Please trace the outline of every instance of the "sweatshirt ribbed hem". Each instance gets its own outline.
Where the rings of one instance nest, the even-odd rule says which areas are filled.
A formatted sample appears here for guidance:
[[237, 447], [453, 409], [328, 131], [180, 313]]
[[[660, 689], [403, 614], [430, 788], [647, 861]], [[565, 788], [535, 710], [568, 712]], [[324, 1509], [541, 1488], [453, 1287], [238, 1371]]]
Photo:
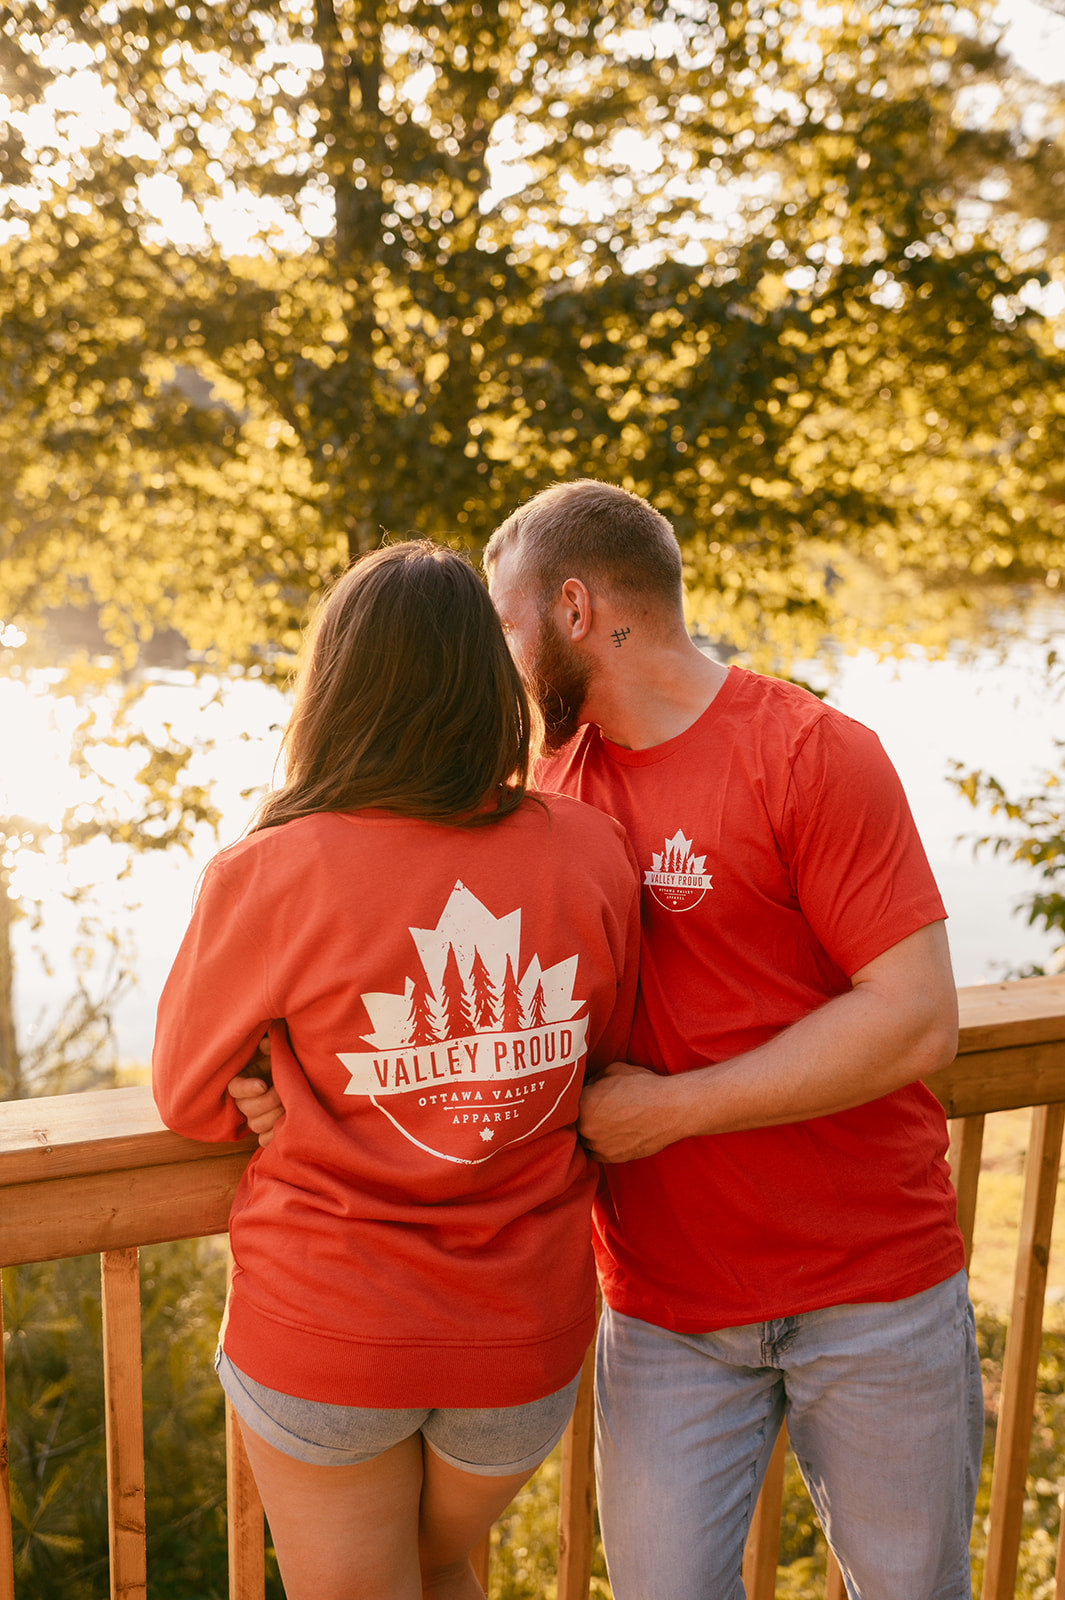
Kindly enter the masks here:
[[341, 1339], [274, 1319], [231, 1292], [222, 1342], [229, 1359], [253, 1380], [284, 1393], [330, 1404], [381, 1407], [495, 1407], [525, 1404], [557, 1391], [574, 1377], [594, 1334], [595, 1318], [593, 1306], [573, 1324], [537, 1341], [475, 1342], [430, 1343], [400, 1337], [383, 1340]]

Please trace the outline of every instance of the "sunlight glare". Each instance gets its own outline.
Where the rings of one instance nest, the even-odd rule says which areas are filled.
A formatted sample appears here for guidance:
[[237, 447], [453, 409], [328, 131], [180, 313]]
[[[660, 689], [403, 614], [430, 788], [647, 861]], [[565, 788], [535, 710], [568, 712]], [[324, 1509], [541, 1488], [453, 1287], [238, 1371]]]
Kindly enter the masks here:
[[17, 758], [0, 775], [0, 818], [18, 817], [51, 830], [59, 828], [66, 809], [82, 799], [82, 781], [70, 765], [71, 739], [79, 714], [72, 698], [55, 699], [48, 693], [30, 689], [18, 680], [0, 679], [0, 720], [5, 730], [7, 747], [17, 752]]

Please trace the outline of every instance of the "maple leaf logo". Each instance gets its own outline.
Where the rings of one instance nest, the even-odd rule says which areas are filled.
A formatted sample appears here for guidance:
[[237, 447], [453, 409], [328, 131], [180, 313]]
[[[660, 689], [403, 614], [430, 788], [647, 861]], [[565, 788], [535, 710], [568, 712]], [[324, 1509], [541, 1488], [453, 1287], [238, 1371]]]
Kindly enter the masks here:
[[534, 953], [522, 973], [520, 966], [520, 909], [497, 919], [462, 883], [457, 881], [435, 929], [410, 929], [418, 957], [418, 970], [407, 978], [402, 994], [370, 993], [361, 996], [373, 1025], [365, 1040], [375, 1049], [434, 1044], [478, 1033], [542, 1027], [550, 1023], [570, 1020], [582, 1009], [583, 1001], [572, 996], [578, 961], [576, 954], [544, 969]]
[[711, 875], [705, 872], [706, 856], [695, 853], [694, 844], [679, 827], [672, 838], [667, 838], [662, 852], [652, 852], [652, 868], [644, 873], [644, 883], [657, 903], [672, 912], [689, 910], [700, 902], [712, 885]]
[[693, 841], [685, 837], [682, 830], [678, 829], [673, 838], [666, 841], [664, 850], [661, 854], [652, 852], [653, 867], [656, 871], [678, 874], [702, 874], [705, 869], [705, 856], [695, 856], [693, 849]]
[[351, 1077], [345, 1093], [367, 1098], [413, 1145], [443, 1160], [472, 1165], [548, 1126], [574, 1122], [589, 1021], [584, 999], [573, 993], [579, 963], [576, 953], [546, 966], [535, 951], [522, 966], [520, 908], [496, 918], [461, 881], [455, 883], [435, 928], [410, 928], [414, 949], [402, 991], [365, 993], [361, 996], [369, 1021], [358, 1050], [336, 1053]]

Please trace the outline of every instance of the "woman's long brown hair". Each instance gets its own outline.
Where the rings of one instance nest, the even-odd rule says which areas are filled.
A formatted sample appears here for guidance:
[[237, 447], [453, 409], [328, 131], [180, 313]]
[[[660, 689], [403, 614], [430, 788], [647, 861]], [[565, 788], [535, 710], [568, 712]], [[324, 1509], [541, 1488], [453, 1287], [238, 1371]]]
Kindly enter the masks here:
[[283, 740], [286, 768], [285, 784], [261, 806], [252, 831], [318, 812], [381, 808], [403, 815], [457, 825], [474, 825], [500, 820], [522, 803], [528, 778], [532, 712], [486, 589], [466, 559], [447, 548], [422, 539], [386, 547], [360, 558], [323, 598], [309, 632], [292, 712]]

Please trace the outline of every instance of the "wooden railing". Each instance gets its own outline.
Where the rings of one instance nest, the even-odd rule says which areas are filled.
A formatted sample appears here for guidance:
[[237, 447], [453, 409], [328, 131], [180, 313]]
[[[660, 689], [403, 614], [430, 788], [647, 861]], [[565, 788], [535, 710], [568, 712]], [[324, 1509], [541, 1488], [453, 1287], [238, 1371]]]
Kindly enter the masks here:
[[[233, 1191], [255, 1143], [216, 1147], [184, 1139], [161, 1126], [146, 1087], [6, 1103], [0, 1106], [0, 1264], [11, 1265], [97, 1253], [101, 1255], [111, 1594], [134, 1600], [147, 1595], [138, 1246], [224, 1233]], [[1032, 1107], [1012, 1312], [1007, 1335], [981, 1600], [1012, 1600], [1020, 1546], [1049, 1250], [1065, 1116], [1065, 976], [961, 989], [962, 1037], [956, 1062], [929, 1082], [952, 1119], [951, 1159], [968, 1253], [972, 1244], [985, 1115], [999, 1110]], [[593, 1547], [591, 1374], [586, 1372], [577, 1411], [564, 1441], [559, 1516], [558, 1600], [588, 1600]], [[264, 1529], [261, 1509], [228, 1407], [226, 1432], [231, 1600], [264, 1600]], [[781, 1438], [751, 1527], [744, 1572], [748, 1600], [772, 1600], [776, 1585], [785, 1446]], [[4, 1390], [0, 1377], [0, 1600], [15, 1600]], [[845, 1591], [830, 1561], [825, 1600], [841, 1600]], [[1059, 1546], [1056, 1597], [1065, 1600], [1065, 1555]]]

